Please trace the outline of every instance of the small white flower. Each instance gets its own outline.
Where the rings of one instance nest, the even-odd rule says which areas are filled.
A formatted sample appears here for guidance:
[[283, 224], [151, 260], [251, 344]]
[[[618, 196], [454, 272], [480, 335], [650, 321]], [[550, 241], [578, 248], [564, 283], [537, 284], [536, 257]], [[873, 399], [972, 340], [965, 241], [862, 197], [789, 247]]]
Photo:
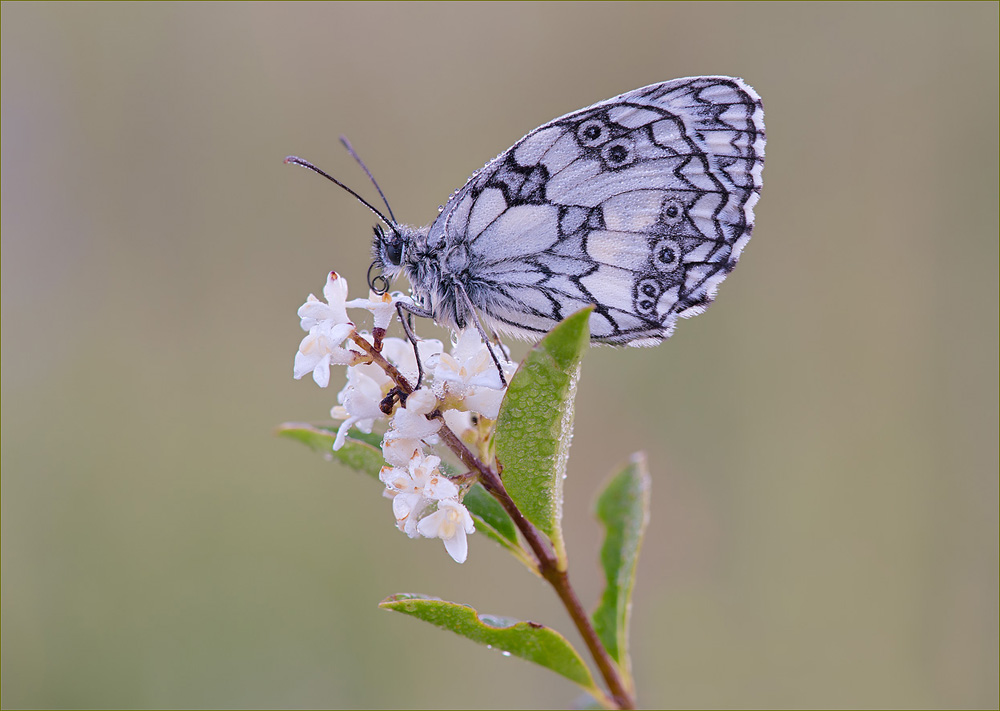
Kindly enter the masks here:
[[459, 337], [450, 354], [442, 354], [434, 371], [435, 380], [454, 383], [466, 388], [480, 386], [495, 389], [502, 389], [503, 385], [487, 345], [483, 343], [475, 329], [467, 329]]
[[[419, 537], [416, 528], [417, 520], [422, 509], [429, 503], [424, 500], [423, 491], [427, 478], [424, 471], [412, 472], [405, 468], [385, 466], [381, 469], [379, 477], [386, 487], [384, 491], [385, 496], [392, 498], [393, 513], [396, 520], [397, 528], [412, 538]], [[415, 459], [419, 459], [420, 455], [416, 454]]]
[[[490, 419], [496, 419], [505, 390], [495, 363], [486, 344], [482, 342], [476, 329], [467, 329], [459, 337], [451, 354], [442, 353], [437, 360], [434, 370], [434, 382], [440, 398], [459, 409], [477, 412]], [[500, 361], [508, 380], [515, 367], [513, 363]]]
[[340, 347], [344, 340], [354, 332], [354, 326], [346, 314], [345, 301], [348, 287], [347, 280], [330, 271], [323, 292], [328, 303], [324, 303], [311, 294], [298, 310], [301, 327], [309, 333], [301, 342], [295, 357], [293, 376], [298, 380], [311, 370], [315, 382], [321, 387], [328, 387], [330, 365], [349, 365], [358, 362], [358, 356], [354, 351]]
[[472, 412], [453, 409], [447, 409], [442, 413], [445, 423], [459, 438], [464, 440], [474, 429], [472, 419]]
[[502, 401], [506, 391], [481, 387], [473, 389], [473, 393], [464, 398], [462, 405], [466, 409], [473, 412], [477, 412], [487, 419], [493, 420], [497, 419]]
[[418, 537], [418, 521], [422, 512], [435, 501], [457, 498], [459, 491], [458, 487], [440, 472], [440, 459], [432, 455], [424, 457], [419, 451], [411, 459], [406, 468], [398, 467], [383, 467], [380, 473], [380, 478], [386, 486], [385, 494], [393, 499], [393, 512], [396, 519], [398, 528], [412, 538]]
[[424, 444], [422, 440], [418, 439], [397, 437], [383, 439], [381, 447], [384, 459], [389, 464], [395, 466], [406, 466], [415, 454], [421, 454]]
[[357, 362], [358, 353], [339, 346], [354, 330], [354, 325], [348, 322], [332, 325], [321, 323], [315, 324], [301, 342], [295, 357], [293, 368], [293, 377], [298, 380], [311, 371], [315, 382], [324, 389], [329, 383], [331, 365], [349, 365]]
[[348, 288], [347, 280], [339, 276], [336, 272], [330, 271], [323, 292], [328, 303], [324, 304], [311, 293], [308, 297], [306, 303], [299, 308], [298, 312], [303, 330], [310, 331], [317, 325], [325, 322], [331, 326], [351, 322], [347, 315], [345, 302]]
[[346, 303], [346, 308], [365, 308], [373, 313], [374, 328], [387, 329], [396, 311], [394, 303], [400, 299], [395, 295], [391, 295], [387, 293], [380, 295], [371, 290], [367, 299], [357, 299]]
[[435, 435], [442, 425], [439, 419], [429, 419], [425, 416], [437, 408], [437, 400], [433, 393], [427, 388], [422, 388], [413, 392], [407, 397], [405, 407], [398, 408], [391, 421], [390, 429], [385, 436], [387, 440], [400, 438], [421, 440]]
[[337, 419], [345, 419], [338, 430], [333, 450], [337, 451], [345, 444], [347, 432], [354, 426], [366, 433], [370, 433], [375, 421], [386, 417], [380, 407], [381, 402], [392, 385], [391, 381], [380, 368], [372, 364], [363, 364], [347, 368], [348, 382], [338, 395], [339, 405], [331, 409], [331, 415]]
[[[395, 383], [375, 364], [366, 363], [348, 368], [348, 382], [338, 395], [339, 406], [333, 408], [330, 413], [334, 418], [345, 420], [340, 426], [333, 450], [338, 450], [344, 445], [348, 431], [354, 426], [369, 434], [375, 421], [386, 417], [379, 406]], [[422, 438], [434, 436], [441, 424], [424, 416], [434, 410], [436, 402], [431, 391], [422, 389], [414, 393], [416, 399], [406, 401], [409, 407], [397, 409], [383, 445], [386, 462], [404, 467], [414, 452], [422, 448]], [[408, 341], [396, 338], [387, 338], [383, 343], [383, 355], [405, 375], [411, 366], [415, 378], [416, 362], [412, 347]], [[420, 341], [421, 357], [430, 357], [441, 350], [440, 341]], [[362, 354], [351, 351], [354, 358], [360, 359]], [[371, 341], [370, 334], [362, 334], [366, 340]]]
[[[412, 344], [406, 339], [392, 337], [384, 339], [382, 353], [401, 373], [410, 383], [415, 383], [417, 379], [417, 363]], [[438, 357], [443, 352], [443, 345], [441, 341], [434, 339], [420, 339], [417, 346], [424, 369], [432, 368]]]
[[467, 535], [475, 531], [474, 523], [468, 511], [464, 505], [453, 499], [446, 499], [438, 502], [438, 510], [422, 518], [417, 525], [417, 530], [420, 535], [429, 538], [441, 538], [449, 555], [458, 563], [463, 563], [467, 558], [468, 548]]

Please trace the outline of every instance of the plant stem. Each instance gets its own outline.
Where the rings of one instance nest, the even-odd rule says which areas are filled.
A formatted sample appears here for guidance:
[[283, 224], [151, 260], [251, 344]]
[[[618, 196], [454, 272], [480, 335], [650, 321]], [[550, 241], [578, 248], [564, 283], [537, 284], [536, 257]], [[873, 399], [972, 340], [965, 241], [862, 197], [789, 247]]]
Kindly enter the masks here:
[[[507, 492], [499, 474], [474, 455], [444, 421], [438, 412], [441, 427], [437, 435], [469, 470], [475, 472], [486, 490], [499, 501], [521, 533], [536, 557], [538, 573], [554, 588], [586, 644], [606, 683], [617, 709], [635, 709], [635, 701], [624, 683], [619, 669], [601, 642], [585, 610], [569, 580], [568, 573], [561, 565], [546, 537], [529, 521], [525, 518]], [[356, 332], [350, 338], [390, 376], [404, 396], [412, 393], [414, 389], [402, 374], [377, 350]]]
[[561, 566], [554, 552], [542, 533], [524, 517], [505, 489], [499, 476], [472, 454], [456, 435], [443, 423], [438, 435], [465, 465], [479, 474], [480, 482], [501, 504], [510, 516], [535, 554], [539, 574], [552, 585], [584, 640], [610, 691], [616, 706], [621, 709], [631, 709], [636, 706], [632, 695], [625, 685], [618, 668], [601, 642], [584, 608], [570, 582], [567, 571]]

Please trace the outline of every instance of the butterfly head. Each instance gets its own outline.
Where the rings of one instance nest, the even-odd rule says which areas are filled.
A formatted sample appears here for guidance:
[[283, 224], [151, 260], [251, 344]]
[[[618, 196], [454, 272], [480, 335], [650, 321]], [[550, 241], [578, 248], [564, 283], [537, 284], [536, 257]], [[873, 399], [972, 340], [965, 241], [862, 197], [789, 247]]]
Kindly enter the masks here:
[[[372, 291], [380, 294], [386, 292], [390, 283], [402, 270], [402, 266], [405, 255], [406, 241], [402, 232], [390, 224], [390, 229], [386, 230], [382, 225], [376, 225], [373, 229], [374, 236], [373, 243], [373, 261], [369, 269], [369, 285]], [[372, 271], [378, 271], [382, 273], [373, 276]]]

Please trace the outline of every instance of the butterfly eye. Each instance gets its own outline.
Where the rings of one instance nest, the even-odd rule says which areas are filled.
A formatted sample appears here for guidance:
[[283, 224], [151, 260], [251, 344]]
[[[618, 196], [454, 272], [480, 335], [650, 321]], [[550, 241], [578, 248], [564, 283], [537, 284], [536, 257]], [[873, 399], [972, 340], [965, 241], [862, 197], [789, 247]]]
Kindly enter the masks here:
[[385, 242], [383, 251], [386, 259], [394, 266], [399, 266], [402, 260], [403, 244], [401, 240], [397, 239], [392, 239]]
[[382, 225], [376, 225], [373, 229], [376, 244], [381, 252], [383, 259], [393, 266], [399, 266], [402, 260], [403, 246], [403, 242], [397, 233], [388, 236]]

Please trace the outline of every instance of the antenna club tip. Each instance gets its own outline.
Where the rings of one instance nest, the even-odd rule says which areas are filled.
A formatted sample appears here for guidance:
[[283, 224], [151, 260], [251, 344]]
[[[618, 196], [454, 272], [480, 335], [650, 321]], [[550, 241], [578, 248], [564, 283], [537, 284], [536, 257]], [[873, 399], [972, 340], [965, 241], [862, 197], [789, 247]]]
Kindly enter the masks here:
[[293, 155], [289, 155], [284, 158], [283, 162], [284, 164], [295, 163], [300, 163], [301, 159]]

